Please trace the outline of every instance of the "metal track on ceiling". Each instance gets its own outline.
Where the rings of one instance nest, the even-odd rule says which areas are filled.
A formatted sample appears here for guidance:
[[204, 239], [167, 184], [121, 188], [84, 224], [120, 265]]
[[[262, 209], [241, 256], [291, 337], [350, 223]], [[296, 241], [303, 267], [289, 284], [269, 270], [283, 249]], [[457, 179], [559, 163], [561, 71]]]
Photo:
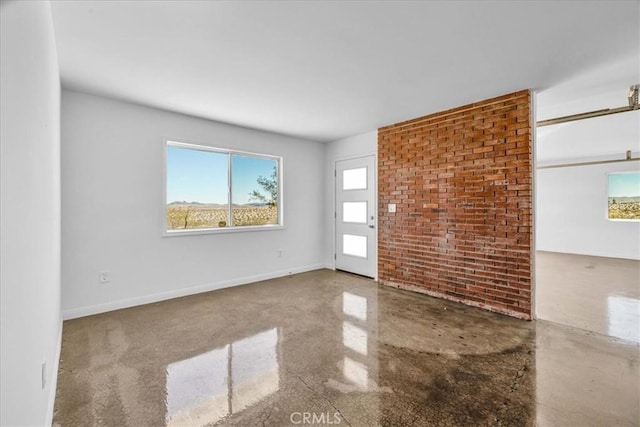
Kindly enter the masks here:
[[586, 119], [603, 116], [638, 110], [640, 109], [639, 93], [640, 89], [640, 84], [630, 86], [627, 98], [630, 105], [616, 108], [610, 108], [560, 117], [539, 121], [536, 123], [537, 127], [548, 126], [563, 123]]

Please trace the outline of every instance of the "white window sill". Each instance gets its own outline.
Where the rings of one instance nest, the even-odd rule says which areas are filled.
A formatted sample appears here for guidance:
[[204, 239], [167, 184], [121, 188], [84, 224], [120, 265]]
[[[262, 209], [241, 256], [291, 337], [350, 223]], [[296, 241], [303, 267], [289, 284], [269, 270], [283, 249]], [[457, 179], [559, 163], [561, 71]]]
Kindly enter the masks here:
[[282, 225], [262, 225], [260, 226], [248, 226], [226, 227], [217, 228], [195, 229], [186, 229], [165, 231], [162, 237], [172, 237], [185, 236], [209, 234], [218, 234], [237, 233], [246, 232], [267, 231], [282, 230], [286, 227]]

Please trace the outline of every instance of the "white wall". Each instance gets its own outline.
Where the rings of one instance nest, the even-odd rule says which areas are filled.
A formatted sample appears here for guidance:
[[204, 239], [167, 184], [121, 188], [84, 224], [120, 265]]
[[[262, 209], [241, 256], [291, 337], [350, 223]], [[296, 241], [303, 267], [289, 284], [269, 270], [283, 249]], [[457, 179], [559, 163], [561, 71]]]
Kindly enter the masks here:
[[[0, 426], [51, 424], [59, 355], [61, 330], [60, 303], [60, 143], [59, 135], [60, 85], [49, 2], [0, 2], [0, 230], [1, 235], [0, 268], [0, 348], [1, 384], [0, 395]], [[41, 364], [46, 361], [46, 387], [41, 388]]]
[[611, 221], [607, 219], [607, 173], [634, 170], [639, 171], [639, 162], [633, 162], [551, 169], [538, 170], [536, 211], [538, 223], [537, 232], [537, 250], [631, 259], [640, 259], [640, 222], [620, 221]]
[[[237, 127], [89, 95], [64, 90], [62, 96], [62, 246], [63, 310], [65, 318], [69, 318], [282, 275], [321, 267], [323, 238], [322, 205], [322, 172], [323, 146], [318, 143]], [[189, 142], [283, 156], [285, 230], [170, 237], [162, 237], [163, 137]], [[98, 284], [99, 270], [111, 271], [111, 283]], [[278, 249], [283, 249], [283, 256], [278, 258]]]
[[[640, 171], [640, 160], [631, 162], [557, 168], [537, 170], [536, 187], [536, 250], [631, 259], [640, 259], [640, 221], [611, 221], [607, 219], [607, 174], [611, 172]], [[545, 165], [615, 159], [624, 159], [626, 150], [631, 150], [634, 158], [640, 156], [640, 111], [636, 111], [542, 128], [538, 129], [538, 166]]]
[[323, 172], [324, 182], [324, 200], [325, 200], [323, 213], [324, 223], [324, 261], [326, 268], [335, 268], [334, 254], [335, 252], [335, 222], [334, 218], [335, 206], [335, 180], [334, 173], [336, 160], [372, 155], [377, 156], [377, 129], [369, 132], [334, 141], [325, 145], [325, 159]]

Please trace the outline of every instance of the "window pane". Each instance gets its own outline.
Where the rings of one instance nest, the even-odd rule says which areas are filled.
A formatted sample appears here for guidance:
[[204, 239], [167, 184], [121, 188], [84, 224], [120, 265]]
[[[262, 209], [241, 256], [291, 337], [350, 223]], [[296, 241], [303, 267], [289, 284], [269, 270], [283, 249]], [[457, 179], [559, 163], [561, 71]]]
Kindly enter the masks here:
[[278, 213], [279, 193], [278, 160], [234, 154], [232, 158], [232, 213], [234, 226], [246, 226], [272, 224], [279, 224]]
[[224, 227], [228, 225], [228, 154], [176, 146], [167, 145], [166, 174], [167, 230], [183, 229], [194, 229]]
[[620, 220], [640, 220], [640, 172], [625, 172], [623, 173], [612, 173], [608, 175], [608, 218]]
[[360, 223], [367, 224], [367, 202], [343, 202], [343, 222]]
[[343, 234], [343, 254], [348, 255], [356, 256], [358, 257], [367, 258], [367, 236], [362, 236]]
[[356, 169], [348, 169], [343, 171], [343, 190], [366, 189], [367, 187], [367, 168], [358, 168]]

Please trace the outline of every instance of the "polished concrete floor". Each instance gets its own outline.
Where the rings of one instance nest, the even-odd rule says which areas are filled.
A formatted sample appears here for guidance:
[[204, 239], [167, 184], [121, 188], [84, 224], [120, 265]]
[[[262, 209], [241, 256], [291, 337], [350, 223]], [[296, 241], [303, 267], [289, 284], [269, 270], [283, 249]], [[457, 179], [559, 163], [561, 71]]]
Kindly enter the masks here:
[[640, 343], [640, 261], [612, 258], [538, 251], [536, 255], [536, 311], [539, 318]]
[[639, 425], [639, 346], [633, 343], [543, 321], [527, 322], [409, 292], [382, 287], [369, 280], [329, 270], [311, 272], [65, 322], [54, 418], [55, 426], [270, 425], [427, 426], [514, 425], [574, 426], [599, 425]]

